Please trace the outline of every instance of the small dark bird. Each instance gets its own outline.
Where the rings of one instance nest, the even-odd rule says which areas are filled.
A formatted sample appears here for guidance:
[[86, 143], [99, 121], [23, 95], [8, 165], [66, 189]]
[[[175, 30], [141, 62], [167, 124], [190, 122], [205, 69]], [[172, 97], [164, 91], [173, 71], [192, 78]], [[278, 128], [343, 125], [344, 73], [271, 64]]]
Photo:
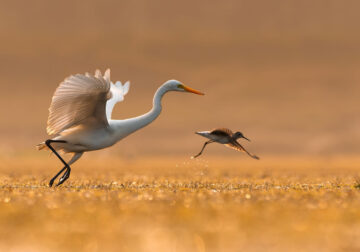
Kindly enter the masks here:
[[200, 152], [196, 155], [191, 158], [195, 158], [201, 155], [203, 151], [207, 144], [215, 142], [223, 144], [228, 147], [236, 150], [239, 151], [247, 153], [249, 156], [255, 159], [260, 159], [257, 156], [250, 153], [242, 146], [237, 142], [237, 139], [242, 138], [246, 139], [246, 140], [250, 141], [249, 139], [244, 136], [241, 132], [237, 132], [233, 133], [230, 129], [224, 128], [218, 128], [211, 131], [207, 131], [195, 132], [197, 134], [207, 138], [211, 140], [205, 142]]

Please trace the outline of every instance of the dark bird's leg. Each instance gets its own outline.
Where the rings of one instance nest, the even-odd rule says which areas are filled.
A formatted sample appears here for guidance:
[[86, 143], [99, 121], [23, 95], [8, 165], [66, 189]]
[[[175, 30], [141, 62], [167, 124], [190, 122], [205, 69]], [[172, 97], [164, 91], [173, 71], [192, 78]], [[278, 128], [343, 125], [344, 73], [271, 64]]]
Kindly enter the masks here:
[[70, 167], [64, 160], [51, 145], [51, 143], [66, 143], [66, 141], [62, 140], [54, 140], [48, 139], [50, 140], [46, 140], [45, 143], [50, 150], [56, 155], [65, 166], [66, 167], [62, 168], [50, 181], [49, 184], [50, 188], [53, 184], [56, 178], [65, 170], [67, 171], [64, 174], [64, 175], [68, 173], [68, 174], [67, 178], [63, 181], [62, 180], [62, 184], [69, 176], [71, 170]]
[[213, 140], [208, 140], [210, 141], [205, 142], [200, 152], [196, 155], [191, 158], [196, 158], [201, 155], [207, 144], [214, 142]]

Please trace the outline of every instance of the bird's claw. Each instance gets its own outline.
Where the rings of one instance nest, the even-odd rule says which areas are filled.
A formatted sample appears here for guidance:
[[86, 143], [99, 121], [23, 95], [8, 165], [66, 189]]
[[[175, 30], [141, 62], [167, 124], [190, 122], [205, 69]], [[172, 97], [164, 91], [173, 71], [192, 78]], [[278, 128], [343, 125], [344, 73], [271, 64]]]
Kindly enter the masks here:
[[58, 184], [57, 182], [56, 187], [64, 183], [68, 177], [66, 178], [62, 178], [64, 177], [60, 178]]
[[[61, 177], [59, 180], [59, 181], [56, 185], [56, 187], [62, 184], [70, 177], [70, 173], [71, 171], [70, 167], [67, 167], [67, 168], [65, 172]], [[52, 187], [54, 183], [54, 182], [58, 176], [62, 173], [63, 170], [61, 170], [56, 176], [51, 179], [49, 183], [49, 187]], [[66, 168], [65, 166], [64, 170]]]
[[64, 183], [69, 177], [69, 172], [66, 171], [64, 175], [59, 179], [59, 181], [56, 186], [58, 186]]
[[54, 182], [53, 178], [51, 181], [50, 179], [49, 186], [49, 187], [53, 187], [52, 186]]

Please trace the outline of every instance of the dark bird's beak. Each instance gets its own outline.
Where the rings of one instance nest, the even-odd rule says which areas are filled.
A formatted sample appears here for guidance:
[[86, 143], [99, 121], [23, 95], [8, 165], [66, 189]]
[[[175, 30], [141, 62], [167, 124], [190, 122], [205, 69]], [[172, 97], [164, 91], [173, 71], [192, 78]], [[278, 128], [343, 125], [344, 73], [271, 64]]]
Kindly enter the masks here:
[[249, 139], [244, 136], [241, 137], [249, 141], [250, 142], [251, 142], [250, 139]]

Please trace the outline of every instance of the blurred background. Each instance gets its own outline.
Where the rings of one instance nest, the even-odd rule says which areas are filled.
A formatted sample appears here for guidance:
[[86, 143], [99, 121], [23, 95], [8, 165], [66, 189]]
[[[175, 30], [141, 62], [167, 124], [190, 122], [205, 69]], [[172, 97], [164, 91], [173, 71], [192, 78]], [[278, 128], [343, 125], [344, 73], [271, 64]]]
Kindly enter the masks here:
[[[190, 94], [174, 93], [167, 94], [163, 101], [163, 112], [155, 122], [102, 153], [115, 152], [124, 157], [143, 155], [192, 155], [198, 152], [205, 140], [193, 133], [222, 126], [241, 131], [253, 142], [245, 144], [250, 150], [260, 155], [291, 155], [330, 156], [335, 154], [348, 155], [358, 154], [360, 150], [360, 78], [359, 67], [360, 63], [359, 2], [354, 0], [278, 1], [249, 0], [205, 1], [167, 1], [163, 0], [145, 1], [47, 1], [43, 0], [25, 1], [2, 1], [0, 11], [0, 140], [0, 153], [35, 152], [34, 146], [47, 138], [45, 129], [51, 97], [59, 83], [68, 75], [111, 68], [111, 80], [131, 81], [130, 91], [123, 102], [116, 106], [114, 118], [129, 118], [146, 112], [151, 108], [153, 95], [157, 88], [167, 79], [177, 79], [189, 86], [207, 93], [202, 97]], [[208, 154], [239, 155], [221, 146], [212, 146], [207, 149]]]

